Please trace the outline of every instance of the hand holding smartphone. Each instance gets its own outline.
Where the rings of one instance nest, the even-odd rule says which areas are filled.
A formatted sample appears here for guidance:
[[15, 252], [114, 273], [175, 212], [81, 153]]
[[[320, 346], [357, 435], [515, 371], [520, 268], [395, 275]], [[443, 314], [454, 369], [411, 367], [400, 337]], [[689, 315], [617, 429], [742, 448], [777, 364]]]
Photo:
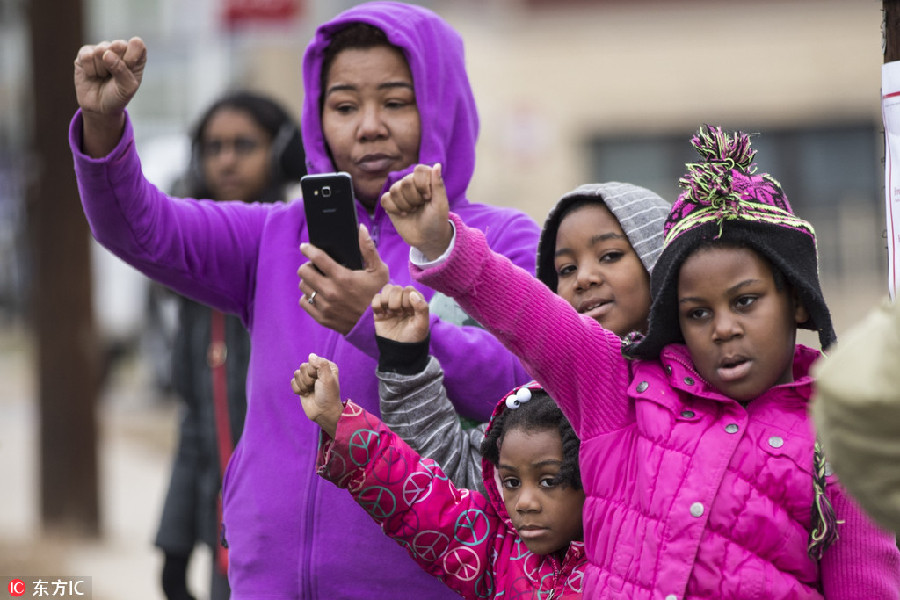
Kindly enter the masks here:
[[359, 247], [359, 228], [356, 209], [354, 201], [351, 176], [345, 172], [309, 175], [301, 178], [301, 188], [306, 216], [310, 243], [322, 249], [338, 263], [349, 269], [360, 270], [364, 267]]

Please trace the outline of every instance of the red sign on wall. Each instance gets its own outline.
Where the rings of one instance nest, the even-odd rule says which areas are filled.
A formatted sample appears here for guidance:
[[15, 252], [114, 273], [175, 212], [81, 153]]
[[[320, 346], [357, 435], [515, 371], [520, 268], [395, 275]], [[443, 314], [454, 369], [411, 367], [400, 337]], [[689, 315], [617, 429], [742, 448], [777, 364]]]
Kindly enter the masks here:
[[300, 15], [302, 0], [225, 0], [224, 15], [225, 25], [229, 28], [248, 24], [265, 23], [284, 23], [295, 19]]

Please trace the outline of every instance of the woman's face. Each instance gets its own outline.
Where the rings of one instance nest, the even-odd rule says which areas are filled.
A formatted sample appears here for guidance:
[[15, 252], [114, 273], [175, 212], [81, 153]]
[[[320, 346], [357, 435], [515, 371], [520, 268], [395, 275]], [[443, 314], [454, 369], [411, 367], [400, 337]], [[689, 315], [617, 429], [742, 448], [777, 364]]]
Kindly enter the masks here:
[[370, 48], [349, 48], [338, 53], [335, 57], [325, 80], [322, 116], [323, 134], [337, 170], [350, 172], [357, 199], [372, 210], [377, 204], [389, 173], [402, 170], [417, 162], [420, 139], [420, 121], [411, 74], [406, 61], [399, 49], [381, 46]]
[[247, 112], [233, 108], [221, 108], [207, 122], [200, 148], [203, 173], [207, 187], [215, 200], [234, 200], [255, 201], [262, 195], [269, 181], [271, 166], [270, 162], [271, 136]]

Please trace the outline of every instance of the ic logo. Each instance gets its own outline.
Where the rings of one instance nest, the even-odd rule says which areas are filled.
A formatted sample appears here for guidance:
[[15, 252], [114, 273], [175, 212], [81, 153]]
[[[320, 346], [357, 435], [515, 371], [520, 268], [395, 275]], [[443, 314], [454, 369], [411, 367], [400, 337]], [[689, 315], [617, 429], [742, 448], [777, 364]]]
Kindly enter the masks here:
[[23, 596], [26, 590], [26, 586], [23, 580], [18, 579], [14, 579], [9, 582], [8, 588], [10, 596], [16, 597]]

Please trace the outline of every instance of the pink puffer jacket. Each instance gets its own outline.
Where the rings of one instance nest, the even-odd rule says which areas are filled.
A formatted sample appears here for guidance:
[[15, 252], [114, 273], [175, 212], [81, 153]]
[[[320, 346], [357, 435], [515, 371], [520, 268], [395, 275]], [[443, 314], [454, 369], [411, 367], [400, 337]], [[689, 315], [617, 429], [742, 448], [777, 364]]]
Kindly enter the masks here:
[[[433, 460], [421, 457], [378, 419], [351, 401], [347, 401], [333, 440], [324, 435], [317, 461], [318, 474], [351, 492], [352, 497], [380, 524], [384, 532], [401, 544], [424, 570], [440, 579], [463, 597], [473, 599], [500, 598], [522, 600], [581, 599], [586, 561], [583, 541], [572, 541], [561, 561], [551, 555], [536, 555], [529, 551], [513, 527], [505, 508], [492, 465], [485, 460], [484, 470], [486, 494], [471, 490], [456, 488]], [[495, 416], [505, 408], [505, 401], [500, 401]]]
[[794, 382], [775, 387], [745, 406], [716, 392], [697, 375], [684, 345], [667, 346], [659, 361], [630, 362], [621, 357], [621, 340], [588, 317], [583, 317], [529, 274], [489, 250], [482, 235], [451, 214], [456, 230], [455, 246], [445, 262], [423, 271], [412, 265], [413, 275], [421, 282], [456, 299], [465, 311], [495, 334], [510, 348], [563, 409], [582, 441], [581, 470], [587, 498], [585, 506], [585, 547], [590, 562], [585, 582], [585, 597], [672, 600], [680, 598], [801, 599], [900, 598], [900, 558], [892, 535], [877, 528], [848, 497], [834, 478], [829, 476], [826, 491], [840, 520], [838, 541], [817, 562], [806, 554], [812, 517], [814, 432], [807, 412], [813, 384], [808, 372], [818, 353], [799, 345], [795, 353]]

